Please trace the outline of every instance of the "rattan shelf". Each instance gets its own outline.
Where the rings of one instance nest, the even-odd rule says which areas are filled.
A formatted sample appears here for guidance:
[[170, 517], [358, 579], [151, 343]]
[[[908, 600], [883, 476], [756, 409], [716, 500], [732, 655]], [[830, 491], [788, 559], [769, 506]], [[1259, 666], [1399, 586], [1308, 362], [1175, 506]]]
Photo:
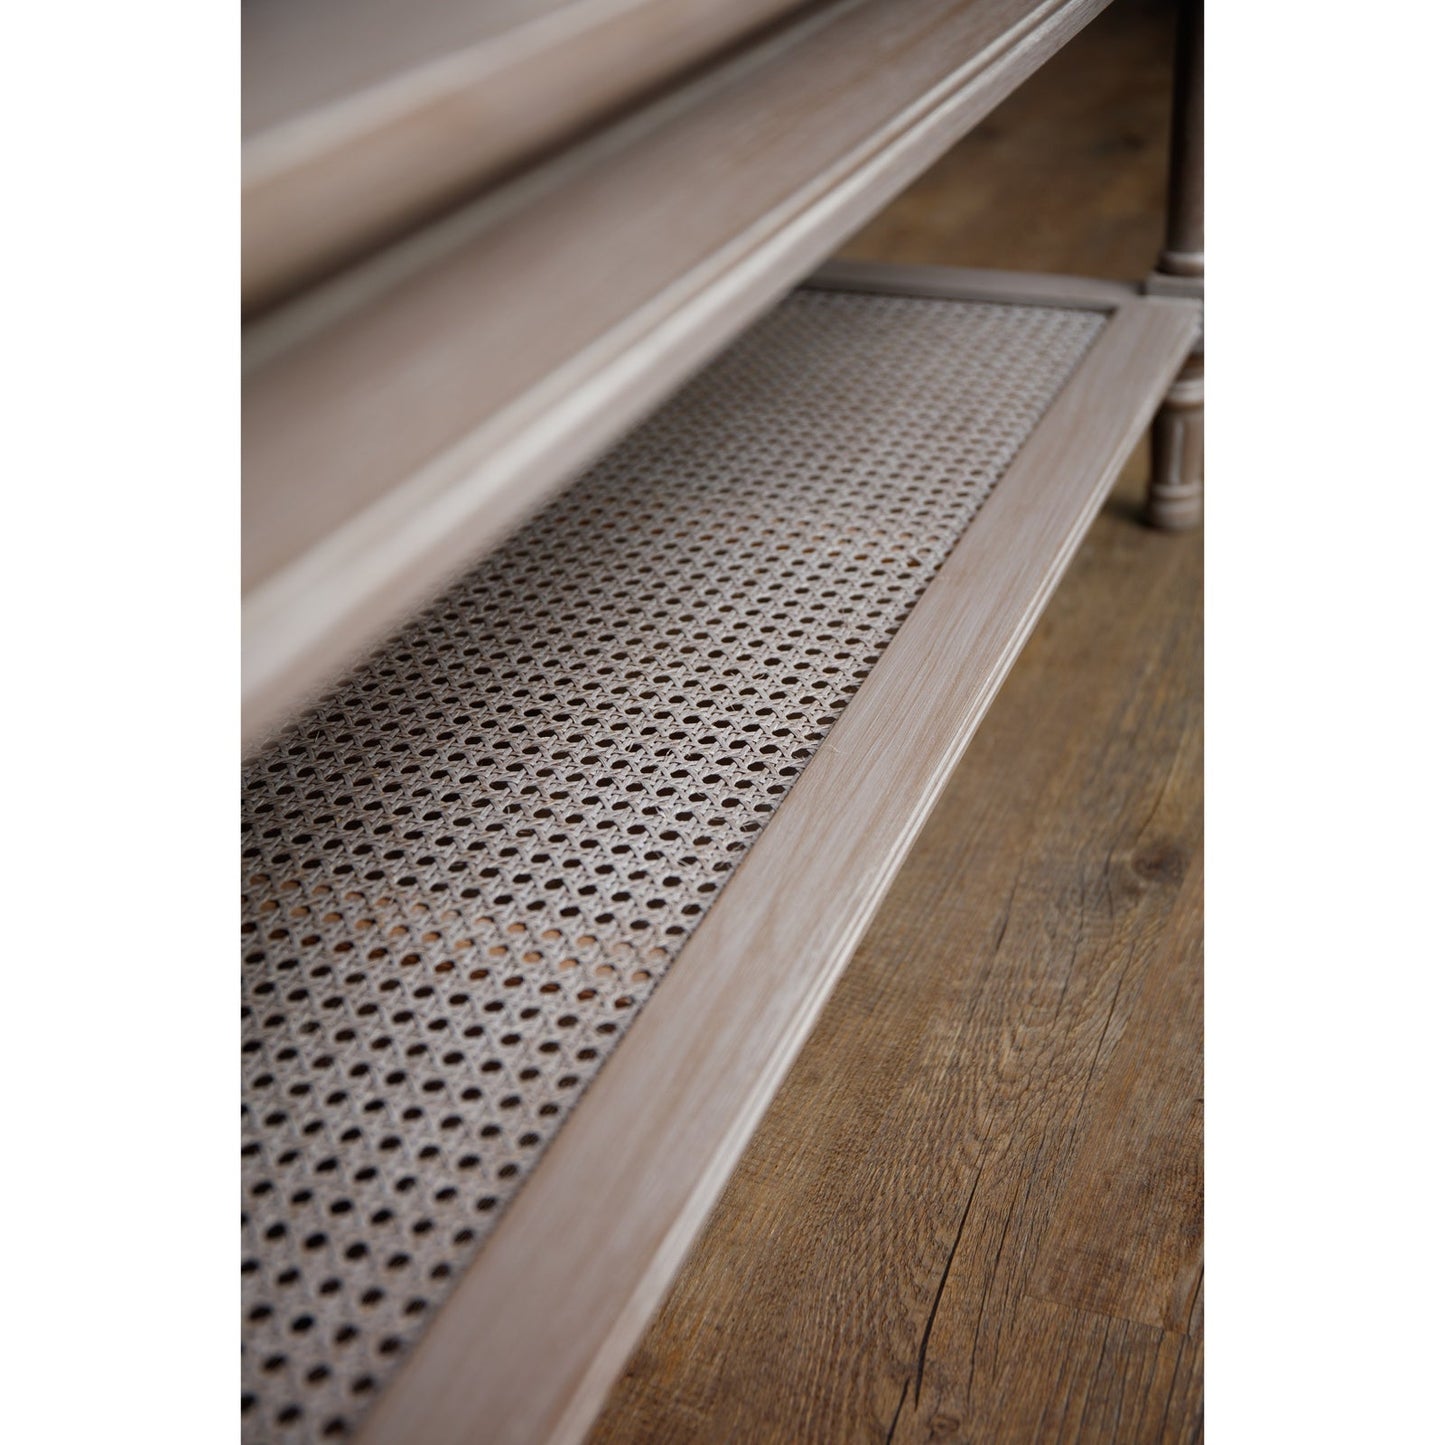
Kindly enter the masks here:
[[1197, 339], [1198, 303], [1100, 282], [909, 268], [833, 266], [772, 311], [574, 485], [247, 765], [245, 798], [246, 1430], [250, 1439], [312, 1439], [362, 1423], [366, 1441], [578, 1440], [688, 1246], [1098, 506]]

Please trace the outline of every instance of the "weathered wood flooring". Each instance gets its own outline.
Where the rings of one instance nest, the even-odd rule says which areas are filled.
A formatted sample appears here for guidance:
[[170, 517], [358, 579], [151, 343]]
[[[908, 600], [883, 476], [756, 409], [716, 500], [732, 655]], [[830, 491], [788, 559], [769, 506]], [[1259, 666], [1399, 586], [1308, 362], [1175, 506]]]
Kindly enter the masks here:
[[[746, 1155], [689, 1263], [613, 1394], [593, 1441], [1187, 1441], [1202, 1434], [1202, 538], [1159, 536], [1136, 524], [1144, 458], [1137, 454], [1016, 666]], [[1170, 14], [1157, 4], [1117, 6], [847, 249], [850, 255], [1140, 276], [1160, 242]]]

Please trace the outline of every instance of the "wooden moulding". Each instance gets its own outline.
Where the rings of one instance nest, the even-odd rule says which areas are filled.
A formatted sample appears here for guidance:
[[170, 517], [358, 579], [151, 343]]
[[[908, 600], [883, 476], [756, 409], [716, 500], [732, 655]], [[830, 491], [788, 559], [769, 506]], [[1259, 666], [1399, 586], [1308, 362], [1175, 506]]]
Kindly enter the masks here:
[[400, 7], [387, 0], [253, 0], [243, 7], [243, 305], [251, 311], [335, 263], [668, 77], [803, 3], [795, 0], [541, 0], [459, 4], [452, 0], [418, 0]]
[[990, 110], [1102, 8], [1104, 0], [852, 0], [817, 10], [687, 87], [248, 329], [243, 424], [243, 738], [251, 748], [659, 403]]
[[882, 294], [967, 300], [1010, 305], [1029, 305], [1111, 312], [1139, 294], [1139, 286], [1114, 281], [1023, 272], [971, 269], [932, 265], [909, 265], [832, 259], [807, 278], [809, 287]]
[[[1142, 433], [1192, 344], [1198, 309], [1188, 300], [1119, 296], [1107, 324], [583, 1099], [474, 1263], [362, 1427], [363, 1445], [487, 1441], [559, 1445], [581, 1439], [670, 1282], [929, 812], [1136, 440]], [[990, 300], [1018, 280], [953, 283], [929, 267], [927, 292]], [[877, 273], [878, 288], [898, 292], [905, 278]], [[857, 288], [865, 280], [853, 267], [831, 278]], [[1081, 304], [1095, 309], [1103, 294], [1084, 282]]]

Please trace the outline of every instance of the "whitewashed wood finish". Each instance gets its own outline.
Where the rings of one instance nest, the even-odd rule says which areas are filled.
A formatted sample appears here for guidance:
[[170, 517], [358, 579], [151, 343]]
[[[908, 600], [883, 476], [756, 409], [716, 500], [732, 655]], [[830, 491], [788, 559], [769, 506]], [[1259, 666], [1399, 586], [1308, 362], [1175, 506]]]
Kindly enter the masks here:
[[1203, 521], [1204, 433], [1204, 365], [1202, 353], [1192, 354], [1169, 389], [1151, 430], [1151, 473], [1146, 508], [1146, 521], [1162, 530], [1178, 532], [1194, 528]]
[[302, 279], [419, 216], [798, 5], [802, 0], [417, 0], [249, 0], [243, 8], [243, 302], [249, 309], [268, 301]]
[[1141, 434], [1192, 341], [1196, 311], [1188, 302], [1134, 297], [1121, 305], [761, 836], [391, 1387], [364, 1423], [362, 1445], [573, 1442], [581, 1439], [809, 1031], [828, 993], [1136, 439]]
[[1141, 292], [1138, 285], [1096, 279], [1046, 274], [930, 265], [878, 263], [840, 259], [829, 261], [809, 276], [807, 285], [829, 289], [966, 300], [1004, 304], [1050, 306], [1110, 312]]
[[1145, 280], [1142, 287], [1143, 294], [1190, 299], [1200, 302], [1204, 300], [1204, 279], [1202, 275], [1188, 276], [1176, 276], [1155, 270]]
[[243, 735], [250, 746], [426, 600], [711, 357], [1089, 20], [1104, 0], [875, 0], [824, 11], [691, 89], [575, 150], [427, 235], [279, 314], [251, 337], [243, 425]]

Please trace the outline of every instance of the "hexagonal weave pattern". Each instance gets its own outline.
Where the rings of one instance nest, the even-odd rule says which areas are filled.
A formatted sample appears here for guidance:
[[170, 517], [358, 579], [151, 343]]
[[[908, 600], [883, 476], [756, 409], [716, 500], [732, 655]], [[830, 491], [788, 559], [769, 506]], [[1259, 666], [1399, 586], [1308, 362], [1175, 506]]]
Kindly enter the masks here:
[[[541, 1155], [1104, 323], [1085, 311], [807, 291], [797, 292], [247, 767], [243, 782], [243, 1428], [246, 1441], [332, 1438], [349, 1434]], [[578, 1229], [606, 1229], [579, 1201]]]

